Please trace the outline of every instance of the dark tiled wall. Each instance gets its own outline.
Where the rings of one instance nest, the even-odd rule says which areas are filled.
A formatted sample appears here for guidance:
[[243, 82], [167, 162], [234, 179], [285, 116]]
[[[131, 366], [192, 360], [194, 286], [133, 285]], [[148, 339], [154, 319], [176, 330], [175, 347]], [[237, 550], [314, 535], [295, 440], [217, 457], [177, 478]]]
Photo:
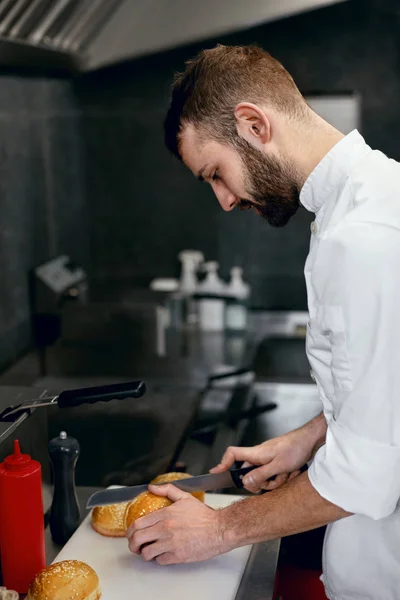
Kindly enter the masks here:
[[[216, 221], [219, 211], [214, 201], [199, 185], [193, 185], [191, 174], [187, 173], [178, 162], [168, 155], [164, 147], [162, 132], [162, 125], [166, 96], [162, 97], [157, 89], [153, 93], [144, 86], [137, 90], [132, 88], [133, 97], [124, 96], [129, 91], [116, 92], [120, 106], [105, 106], [98, 109], [88, 108], [83, 120], [83, 131], [86, 162], [86, 191], [91, 213], [91, 235], [94, 276], [103, 279], [130, 280], [136, 284], [146, 283], [155, 275], [178, 275], [176, 255], [183, 248], [201, 248], [210, 256], [215, 256], [217, 252]], [[112, 81], [104, 85], [115, 85]], [[99, 91], [101, 97], [103, 81]]]
[[244, 213], [223, 214], [208, 188], [201, 185], [176, 161], [169, 156], [163, 145], [162, 122], [168, 103], [169, 86], [173, 72], [182, 68], [183, 62], [203, 47], [215, 45], [216, 41], [231, 44], [258, 43], [280, 59], [292, 74], [304, 93], [359, 92], [362, 98], [362, 130], [368, 142], [399, 159], [400, 121], [397, 103], [400, 93], [399, 34], [400, 29], [395, 0], [353, 0], [215, 40], [136, 61], [85, 78], [77, 84], [77, 92], [84, 107], [83, 129], [86, 160], [86, 192], [91, 212], [91, 237], [94, 275], [107, 281], [127, 279], [141, 284], [158, 275], [174, 275], [178, 273], [177, 252], [186, 246], [202, 249], [209, 259], [218, 257], [225, 275], [233, 263], [242, 264], [253, 289], [253, 304], [271, 307], [304, 309], [306, 305], [303, 266], [308, 249], [310, 215], [302, 210], [284, 230], [274, 230], [255, 216]]
[[88, 242], [84, 230], [87, 225], [83, 197], [82, 168], [83, 164], [80, 153], [80, 120], [70, 81], [5, 74], [0, 74], [0, 280], [1, 284], [0, 305], [0, 368], [10, 362], [29, 344], [30, 338], [28, 275], [30, 269], [60, 253], [69, 253], [78, 260], [88, 262]]

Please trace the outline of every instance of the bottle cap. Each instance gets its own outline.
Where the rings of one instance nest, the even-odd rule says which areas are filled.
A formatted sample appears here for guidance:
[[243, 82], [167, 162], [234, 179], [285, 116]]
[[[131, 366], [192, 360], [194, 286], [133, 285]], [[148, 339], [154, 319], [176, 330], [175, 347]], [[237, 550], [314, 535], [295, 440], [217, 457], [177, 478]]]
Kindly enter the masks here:
[[26, 469], [30, 465], [31, 461], [31, 456], [21, 453], [19, 442], [18, 440], [14, 440], [14, 453], [8, 456], [4, 459], [4, 463], [6, 470], [11, 471], [17, 471]]

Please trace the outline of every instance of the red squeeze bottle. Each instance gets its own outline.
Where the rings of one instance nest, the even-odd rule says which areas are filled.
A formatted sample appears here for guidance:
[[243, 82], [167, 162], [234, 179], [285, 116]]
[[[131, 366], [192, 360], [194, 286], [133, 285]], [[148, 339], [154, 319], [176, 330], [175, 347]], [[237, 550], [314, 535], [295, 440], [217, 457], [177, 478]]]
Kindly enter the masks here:
[[41, 465], [28, 455], [21, 454], [19, 442], [14, 440], [14, 453], [6, 457], [0, 465], [0, 537], [1, 565], [3, 585], [22, 594], [26, 594], [30, 584], [36, 574], [46, 567], [44, 531], [44, 519], [42, 493], [42, 484]]

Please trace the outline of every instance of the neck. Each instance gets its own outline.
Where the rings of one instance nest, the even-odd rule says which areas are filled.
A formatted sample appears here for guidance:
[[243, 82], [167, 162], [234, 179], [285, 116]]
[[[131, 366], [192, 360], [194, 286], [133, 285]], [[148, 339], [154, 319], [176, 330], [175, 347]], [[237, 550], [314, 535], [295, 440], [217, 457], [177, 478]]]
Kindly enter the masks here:
[[300, 191], [309, 176], [315, 168], [328, 153], [339, 141], [345, 137], [343, 134], [314, 113], [312, 113], [311, 122], [303, 127], [291, 127], [288, 133], [287, 144], [287, 153], [295, 169], [298, 188]]

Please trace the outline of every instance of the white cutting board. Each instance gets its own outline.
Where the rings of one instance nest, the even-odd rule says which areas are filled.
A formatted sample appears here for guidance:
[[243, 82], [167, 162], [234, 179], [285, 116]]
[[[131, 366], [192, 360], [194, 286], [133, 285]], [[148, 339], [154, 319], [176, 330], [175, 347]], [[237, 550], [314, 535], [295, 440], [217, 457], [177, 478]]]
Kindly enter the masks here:
[[[134, 555], [129, 552], [126, 538], [107, 538], [94, 531], [91, 526], [91, 514], [89, 514], [53, 562], [69, 559], [77, 559], [85, 562], [95, 569], [99, 577], [102, 593], [101, 600], [177, 600], [189, 598], [193, 600], [234, 600], [251, 550], [251, 546], [238, 548], [228, 553], [200, 563], [162, 566], [154, 562], [146, 562], [139, 556]], [[244, 497], [219, 494], [206, 494], [206, 504], [214, 508], [222, 508]]]

